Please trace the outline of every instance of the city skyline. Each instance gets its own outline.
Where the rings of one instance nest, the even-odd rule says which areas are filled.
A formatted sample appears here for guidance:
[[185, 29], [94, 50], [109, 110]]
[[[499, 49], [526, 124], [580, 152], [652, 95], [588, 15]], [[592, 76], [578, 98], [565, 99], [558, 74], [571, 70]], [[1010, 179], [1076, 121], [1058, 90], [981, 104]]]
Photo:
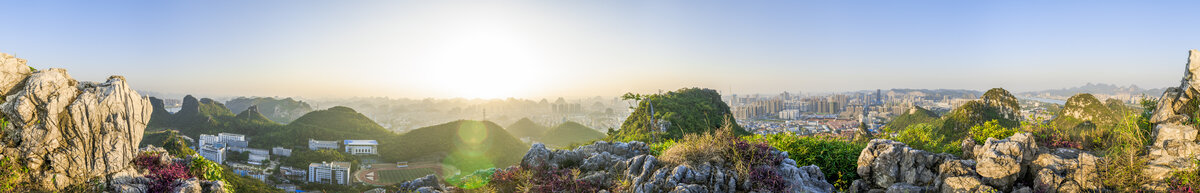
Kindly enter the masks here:
[[1176, 86], [1186, 50], [1200, 48], [1200, 39], [1189, 35], [1200, 27], [1186, 24], [1200, 14], [1173, 10], [1198, 4], [1194, 2], [1161, 3], [1118, 2], [929, 2], [922, 4], [895, 2], [701, 2], [687, 3], [620, 1], [588, 2], [517, 1], [503, 4], [487, 2], [331, 2], [295, 4], [284, 1], [142, 2], [135, 3], [57, 2], [6, 2], [9, 11], [1, 13], [13, 30], [0, 31], [0, 50], [28, 60], [33, 68], [67, 68], [80, 80], [98, 81], [110, 75], [123, 75], [139, 90], [205, 96], [259, 96], [441, 98], [571, 98], [668, 91], [686, 87], [701, 87], [739, 94], [792, 92], [825, 93], [897, 88], [985, 90], [999, 86], [1017, 92], [1076, 87], [1090, 82], [1156, 88]]

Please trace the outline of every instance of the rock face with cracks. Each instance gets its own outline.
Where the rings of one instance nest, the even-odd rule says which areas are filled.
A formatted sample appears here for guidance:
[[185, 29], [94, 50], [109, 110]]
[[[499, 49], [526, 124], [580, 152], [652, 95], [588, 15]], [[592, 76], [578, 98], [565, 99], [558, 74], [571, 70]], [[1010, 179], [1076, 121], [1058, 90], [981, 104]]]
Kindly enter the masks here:
[[[948, 154], [936, 154], [911, 148], [900, 142], [882, 139], [877, 139], [870, 142], [860, 155], [857, 172], [862, 178], [853, 182], [850, 192], [1028, 192], [1036, 190], [1040, 192], [1063, 192], [1102, 191], [1103, 187], [1099, 180], [1097, 165], [1102, 158], [1074, 149], [1049, 149], [1038, 147], [1036, 141], [1027, 133], [1019, 133], [1005, 139], [989, 139], [982, 145], [976, 145], [972, 140], [963, 142], [965, 157], [974, 159], [964, 159]], [[1036, 184], [1022, 183], [1022, 179], [1033, 179], [1038, 180]]]
[[1155, 191], [1164, 191], [1168, 188], [1166, 179], [1172, 172], [1197, 169], [1192, 162], [1200, 158], [1200, 143], [1197, 143], [1197, 129], [1185, 123], [1199, 110], [1200, 98], [1200, 50], [1189, 50], [1189, 57], [1180, 86], [1169, 88], [1163, 93], [1151, 118], [1151, 122], [1155, 124], [1152, 135], [1154, 140], [1148, 150], [1149, 161], [1142, 173], [1153, 181], [1143, 186], [1146, 188]]
[[115, 75], [102, 82], [80, 82], [70, 77], [65, 69], [54, 68], [34, 71], [25, 64], [25, 60], [0, 53], [0, 90], [4, 91], [3, 103], [0, 103], [0, 112], [8, 123], [3, 128], [1, 155], [13, 158], [22, 166], [30, 170], [22, 180], [34, 191], [53, 191], [94, 179], [109, 180], [107, 176], [129, 169], [151, 112], [150, 101], [127, 86], [125, 78]]

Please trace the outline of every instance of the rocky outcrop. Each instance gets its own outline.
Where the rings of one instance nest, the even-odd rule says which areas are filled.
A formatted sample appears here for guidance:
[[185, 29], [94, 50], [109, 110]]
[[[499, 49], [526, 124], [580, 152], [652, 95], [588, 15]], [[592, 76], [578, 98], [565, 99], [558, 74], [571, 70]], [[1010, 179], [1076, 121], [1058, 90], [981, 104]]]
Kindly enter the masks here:
[[[678, 165], [661, 161], [651, 154], [648, 146], [644, 143], [635, 141], [627, 143], [599, 141], [591, 145], [579, 147], [573, 150], [551, 150], [536, 142], [521, 160], [520, 167], [526, 169], [567, 169], [578, 170], [579, 174], [575, 180], [588, 184], [602, 184], [620, 180], [628, 183], [621, 192], [746, 192], [752, 190], [752, 182], [748, 176], [739, 176], [737, 171], [724, 167], [722, 163], [706, 163], [695, 165], [682, 164]], [[759, 171], [768, 171], [779, 176], [785, 191], [796, 192], [834, 192], [834, 187], [826, 181], [824, 175], [817, 166], [796, 166], [796, 161], [789, 159], [784, 159], [776, 165], [759, 165]], [[442, 191], [442, 185], [419, 180], [402, 183], [401, 190], [413, 191], [422, 189]], [[772, 156], [786, 157], [788, 153], [775, 150], [771, 152]], [[599, 192], [618, 191], [603, 189]]]
[[[851, 192], [1046, 192], [1064, 191], [1069, 192], [1086, 192], [1103, 191], [1098, 174], [1097, 165], [1102, 158], [1074, 149], [1059, 149], [1051, 150], [1039, 147], [1034, 139], [1027, 133], [1019, 133], [1005, 139], [988, 139], [983, 145], [975, 145], [974, 141], [964, 140], [963, 146], [965, 159], [948, 154], [936, 154], [911, 148], [900, 142], [882, 139], [872, 140], [859, 156], [857, 172], [862, 179], [853, 181]], [[1027, 179], [1036, 179], [1038, 183], [1030, 183]]]
[[1197, 130], [1195, 126], [1187, 123], [1190, 118], [1197, 111], [1200, 97], [1200, 59], [1200, 51], [1190, 49], [1189, 58], [1184, 76], [1179, 87], [1169, 88], [1165, 91], [1159, 101], [1154, 113], [1151, 118], [1151, 122], [1156, 124], [1152, 133], [1154, 140], [1148, 150], [1149, 161], [1146, 167], [1142, 172], [1146, 177], [1150, 178], [1153, 182], [1143, 186], [1148, 189], [1158, 191], [1165, 191], [1167, 187], [1165, 180], [1173, 171], [1196, 169], [1192, 161], [1200, 159], [1200, 143], [1197, 143]]
[[78, 82], [70, 77], [66, 70], [54, 68], [32, 72], [23, 59], [18, 59], [6, 54], [0, 54], [0, 80], [0, 90], [7, 91], [0, 109], [8, 123], [3, 129], [3, 147], [0, 154], [16, 157], [20, 164], [30, 170], [23, 180], [29, 183], [33, 191], [52, 191], [95, 178], [99, 178], [128, 169], [152, 110], [149, 100], [127, 86], [125, 78], [118, 76], [109, 77], [105, 82]]
[[[140, 193], [151, 192], [152, 187], [156, 184], [155, 179], [151, 179], [151, 166], [142, 166], [134, 165], [129, 168], [118, 173], [109, 176], [108, 186], [109, 190], [106, 191], [125, 193]], [[159, 190], [175, 193], [223, 193], [230, 192], [225, 182], [221, 181], [200, 180], [196, 176], [176, 179], [169, 179], [170, 188]], [[163, 165], [178, 164], [183, 166], [184, 170], [191, 170], [198, 166], [193, 166], [193, 159], [206, 159], [195, 155], [179, 158], [171, 156], [169, 152], [161, 148], [151, 145], [138, 150], [138, 154], [144, 156], [151, 155], [152, 163], [159, 165]], [[152, 159], [154, 157], [158, 159]]]

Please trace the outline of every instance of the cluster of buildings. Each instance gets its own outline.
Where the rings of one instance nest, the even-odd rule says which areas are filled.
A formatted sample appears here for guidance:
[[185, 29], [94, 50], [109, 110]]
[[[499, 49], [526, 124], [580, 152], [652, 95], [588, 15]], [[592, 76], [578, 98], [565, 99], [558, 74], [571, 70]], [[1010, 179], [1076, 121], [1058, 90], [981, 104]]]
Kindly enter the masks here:
[[[215, 135], [201, 134], [195, 148], [200, 155], [214, 162], [231, 167], [235, 173], [264, 181], [266, 181], [266, 176], [271, 174], [266, 171], [277, 164], [270, 161], [272, 155], [288, 157], [292, 155], [292, 149], [281, 147], [276, 147], [269, 149], [248, 148], [249, 141], [244, 135], [229, 133], [219, 133]], [[351, 162], [322, 162], [320, 163], [310, 163], [308, 168], [295, 168], [284, 166], [279, 166], [279, 172], [286, 176], [294, 176], [310, 183], [323, 183], [347, 185], [351, 183]], [[332, 150], [343, 151], [353, 155], [379, 155], [378, 142], [374, 140], [356, 140], [326, 141], [310, 139], [307, 145], [309, 150]], [[248, 158], [245, 163], [229, 161], [229, 154], [234, 152], [248, 154]], [[295, 185], [289, 184], [280, 184], [276, 187], [287, 190], [295, 190]]]
[[[349, 184], [350, 180], [351, 163], [347, 162], [324, 162], [320, 163], [310, 163], [306, 172], [302, 172], [306, 175], [307, 182], [314, 183], [320, 183], [339, 184], [344, 185]], [[343, 140], [340, 149], [352, 155], [378, 155], [378, 142], [375, 140]], [[338, 141], [326, 141], [310, 139], [308, 143], [309, 150], [320, 150], [324, 149], [339, 150], [339, 146]], [[286, 174], [300, 174], [292, 168], [288, 167], [286, 170], [292, 170], [294, 171], [282, 171]], [[285, 169], [281, 166], [281, 171]]]
[[789, 132], [815, 135], [822, 134], [841, 135], [845, 133], [852, 133], [863, 123], [867, 124], [869, 130], [876, 130], [893, 117], [906, 113], [914, 106], [918, 106], [935, 111], [945, 112], [967, 102], [978, 98], [976, 92], [956, 90], [933, 90], [893, 89], [888, 91], [880, 90], [821, 95], [802, 95], [785, 92], [778, 95], [743, 95], [729, 94], [724, 98], [730, 106], [732, 112], [737, 119], [747, 130], [758, 133], [770, 133]]

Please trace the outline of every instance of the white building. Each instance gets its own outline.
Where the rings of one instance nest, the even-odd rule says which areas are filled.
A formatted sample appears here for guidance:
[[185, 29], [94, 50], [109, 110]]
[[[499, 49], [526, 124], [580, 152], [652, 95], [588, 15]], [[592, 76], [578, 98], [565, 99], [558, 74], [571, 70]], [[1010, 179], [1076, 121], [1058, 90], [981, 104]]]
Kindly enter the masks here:
[[309, 165], [308, 176], [308, 182], [313, 182], [345, 185], [349, 184], [349, 177], [351, 164], [348, 162], [323, 162], [321, 163], [312, 163]]
[[310, 139], [308, 145], [309, 149], [312, 150], [327, 149], [331, 149], [335, 150], [338, 149], [338, 145], [336, 141], [322, 141]]
[[271, 152], [273, 155], [282, 156], [289, 156], [289, 158], [292, 151], [291, 149], [290, 149], [279, 147], [274, 147]]
[[219, 137], [221, 141], [246, 141], [245, 136], [240, 134], [226, 133], [218, 133], [218, 137]]
[[269, 159], [269, 154], [261, 154], [253, 153], [253, 152], [248, 155], [248, 160], [247, 160], [249, 164], [260, 165], [262, 165], [265, 161]]
[[343, 141], [345, 148], [345, 152], [351, 153], [353, 155], [359, 155], [366, 154], [377, 155], [377, 148], [378, 144], [376, 140], [345, 140]]
[[198, 154], [204, 157], [209, 160], [219, 164], [223, 164], [226, 157], [226, 149], [228, 149], [221, 144], [208, 144], [210, 145], [200, 146]]
[[200, 139], [198, 142], [197, 147], [202, 147], [207, 146], [213, 144], [219, 143], [220, 139], [216, 136], [212, 135], [202, 134], [200, 135]]

